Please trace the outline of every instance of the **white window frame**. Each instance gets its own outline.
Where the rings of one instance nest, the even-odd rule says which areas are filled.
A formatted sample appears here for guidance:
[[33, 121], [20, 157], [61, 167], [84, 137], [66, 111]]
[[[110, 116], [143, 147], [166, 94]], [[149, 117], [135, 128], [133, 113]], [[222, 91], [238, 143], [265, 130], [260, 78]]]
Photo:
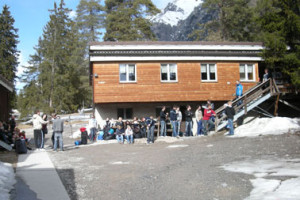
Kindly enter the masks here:
[[[178, 67], [176, 63], [161, 63], [160, 72], [160, 76], [161, 82], [171, 82], [175, 83], [173, 82], [178, 82]], [[170, 80], [170, 66], [171, 64], [176, 66], [176, 80]], [[167, 79], [169, 80], [162, 80], [162, 65], [167, 65]]]
[[[136, 83], [137, 81], [137, 75], [136, 64], [128, 63], [124, 64], [126, 63], [122, 64], [119, 64], [119, 82], [122, 83]], [[130, 81], [129, 78], [129, 72], [128, 74], [129, 69], [129, 65], [134, 65], [135, 73], [135, 79], [134, 81]], [[121, 65], [125, 65], [126, 69], [126, 79], [127, 80], [123, 81], [121, 79], [120, 73], [121, 75], [120, 70]]]
[[[200, 72], [201, 82], [216, 82], [218, 81], [217, 64], [215, 63], [200, 63]], [[215, 68], [215, 75], [216, 79], [215, 80], [211, 80], [210, 77], [209, 69], [209, 65], [212, 65], [213, 64]], [[207, 80], [203, 80], [202, 77], [202, 73], [201, 69], [202, 65], [206, 65]]]
[[[247, 63], [240, 63], [239, 68], [239, 76], [240, 74], [240, 67], [241, 65], [245, 65], [245, 80], [241, 80], [241, 76], [240, 78], [240, 81], [243, 82], [255, 82], [256, 78], [255, 69], [255, 64]], [[253, 76], [253, 80], [249, 80], [248, 77], [248, 66], [252, 66]]]

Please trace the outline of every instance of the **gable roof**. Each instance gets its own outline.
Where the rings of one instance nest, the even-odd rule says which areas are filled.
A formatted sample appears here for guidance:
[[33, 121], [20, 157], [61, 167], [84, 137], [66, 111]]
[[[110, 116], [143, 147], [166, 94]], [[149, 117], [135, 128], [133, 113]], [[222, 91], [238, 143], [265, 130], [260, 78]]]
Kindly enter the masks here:
[[13, 92], [14, 87], [13, 84], [14, 83], [12, 83], [5, 78], [0, 73], [0, 85], [1, 85], [11, 92]]

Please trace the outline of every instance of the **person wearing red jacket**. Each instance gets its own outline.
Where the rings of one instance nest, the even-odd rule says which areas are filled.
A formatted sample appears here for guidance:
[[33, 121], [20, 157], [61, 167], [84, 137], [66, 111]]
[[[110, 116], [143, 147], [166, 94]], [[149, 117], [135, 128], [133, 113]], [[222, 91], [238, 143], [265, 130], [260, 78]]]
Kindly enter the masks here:
[[208, 106], [204, 111], [203, 121], [204, 135], [207, 135], [208, 131], [209, 131], [213, 128], [214, 124], [212, 120], [211, 121], [211, 117], [216, 115], [215, 111], [213, 110], [212, 109], [211, 105], [208, 105]]

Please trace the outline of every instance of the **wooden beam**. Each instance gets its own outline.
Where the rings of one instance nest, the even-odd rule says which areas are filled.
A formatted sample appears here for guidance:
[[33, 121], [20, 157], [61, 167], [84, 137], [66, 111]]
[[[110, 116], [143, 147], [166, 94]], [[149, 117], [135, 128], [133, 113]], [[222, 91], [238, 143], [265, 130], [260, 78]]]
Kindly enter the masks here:
[[274, 116], [278, 116], [278, 104], [280, 95], [277, 95], [277, 97], [275, 103]]

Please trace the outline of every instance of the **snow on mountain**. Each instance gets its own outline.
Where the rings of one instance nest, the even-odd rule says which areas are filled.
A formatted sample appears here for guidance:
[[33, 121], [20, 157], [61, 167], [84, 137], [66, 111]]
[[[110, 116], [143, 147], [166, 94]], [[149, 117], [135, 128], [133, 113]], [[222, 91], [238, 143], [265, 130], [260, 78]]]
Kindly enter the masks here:
[[176, 26], [180, 20], [185, 20], [193, 11], [195, 7], [199, 6], [202, 2], [202, 0], [175, 0], [172, 2], [168, 3], [168, 4], [164, 10], [160, 13], [150, 19], [154, 22], [157, 23], [159, 23], [168, 24], [172, 26]]

